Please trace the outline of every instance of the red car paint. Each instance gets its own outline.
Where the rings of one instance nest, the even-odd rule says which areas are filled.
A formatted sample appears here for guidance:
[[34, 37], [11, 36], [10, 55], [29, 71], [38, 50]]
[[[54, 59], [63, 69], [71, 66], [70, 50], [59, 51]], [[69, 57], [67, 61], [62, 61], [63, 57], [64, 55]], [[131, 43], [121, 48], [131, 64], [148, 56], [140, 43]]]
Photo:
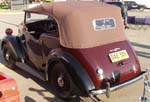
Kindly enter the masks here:
[[[104, 73], [104, 78], [109, 78], [114, 70], [119, 70], [120, 72], [120, 81], [117, 83], [115, 84], [119, 84], [131, 79], [139, 75], [140, 75], [141, 71], [139, 62], [135, 55], [135, 53], [131, 47], [131, 46], [128, 41], [120, 41], [122, 42], [118, 42], [105, 45], [92, 48], [80, 49], [68, 49], [67, 47], [66, 51], [72, 54], [72, 56], [76, 58], [83, 66], [91, 78], [96, 88], [97, 89], [102, 88], [102, 80], [99, 79], [96, 73], [97, 68], [99, 67], [103, 69]], [[111, 61], [109, 57], [110, 50], [114, 49], [115, 48], [120, 48], [120, 50], [126, 50], [129, 56], [129, 58], [122, 61], [117, 62], [113, 63]], [[133, 71], [133, 65], [135, 65], [136, 69], [136, 71]], [[123, 62], [124, 64], [125, 65], [121, 65], [118, 63]]]
[[0, 72], [0, 102], [20, 102], [19, 93], [16, 81], [13, 79]]

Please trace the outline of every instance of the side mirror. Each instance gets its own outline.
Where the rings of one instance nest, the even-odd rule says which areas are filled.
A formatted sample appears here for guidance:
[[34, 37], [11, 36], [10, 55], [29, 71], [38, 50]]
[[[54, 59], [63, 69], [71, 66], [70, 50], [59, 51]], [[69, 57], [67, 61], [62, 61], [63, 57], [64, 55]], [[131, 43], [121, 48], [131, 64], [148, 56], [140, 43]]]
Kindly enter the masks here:
[[31, 18], [31, 13], [28, 13], [27, 11], [26, 16], [27, 18]]

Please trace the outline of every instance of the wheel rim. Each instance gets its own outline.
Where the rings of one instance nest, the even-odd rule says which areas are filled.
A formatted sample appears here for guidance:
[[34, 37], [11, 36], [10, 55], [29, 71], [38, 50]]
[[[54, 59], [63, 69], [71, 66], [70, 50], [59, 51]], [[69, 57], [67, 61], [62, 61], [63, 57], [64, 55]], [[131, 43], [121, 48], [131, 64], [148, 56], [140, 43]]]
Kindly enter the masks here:
[[10, 68], [14, 67], [15, 61], [12, 54], [13, 53], [9, 53], [11, 52], [7, 49], [4, 49], [3, 56], [4, 54], [4, 59], [5, 59], [9, 68]]
[[7, 50], [5, 55], [5, 59], [8, 61], [9, 61], [10, 55], [8, 52], [8, 50]]
[[63, 86], [64, 88], [64, 79], [62, 75], [60, 75], [57, 80], [58, 86], [62, 88]]
[[140, 11], [144, 11], [144, 10], [143, 6], [141, 9], [140, 7]]
[[[67, 75], [64, 74], [66, 73], [60, 72], [57, 77], [57, 75], [54, 77], [57, 79], [54, 80], [55, 86], [56, 91], [62, 96], [62, 95], [66, 96], [70, 91], [70, 82]], [[59, 72], [59, 71], [58, 70], [58, 72]]]
[[68, 98], [70, 95], [71, 91], [71, 87], [70, 78], [68, 74], [63, 68], [59, 66], [60, 67], [55, 67], [54, 69], [51, 77], [52, 85], [57, 94], [62, 98]]

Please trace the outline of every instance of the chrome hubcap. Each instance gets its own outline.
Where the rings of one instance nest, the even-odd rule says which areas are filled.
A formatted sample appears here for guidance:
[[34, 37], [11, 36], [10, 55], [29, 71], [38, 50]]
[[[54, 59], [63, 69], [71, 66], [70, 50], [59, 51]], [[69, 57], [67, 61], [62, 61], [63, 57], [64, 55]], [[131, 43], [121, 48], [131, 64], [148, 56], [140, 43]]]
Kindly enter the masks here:
[[57, 80], [57, 82], [60, 88], [61, 86], [61, 88], [64, 87], [64, 81], [62, 76], [59, 76]]
[[8, 61], [10, 56], [8, 52], [7, 52], [5, 56], [6, 60]]

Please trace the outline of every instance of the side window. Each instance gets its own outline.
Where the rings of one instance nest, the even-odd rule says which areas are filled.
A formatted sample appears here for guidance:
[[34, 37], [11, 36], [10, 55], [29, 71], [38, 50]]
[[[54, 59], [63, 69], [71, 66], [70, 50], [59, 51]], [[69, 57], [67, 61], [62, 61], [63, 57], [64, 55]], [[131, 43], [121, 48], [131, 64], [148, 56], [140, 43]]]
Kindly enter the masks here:
[[49, 20], [49, 22], [47, 24], [47, 28], [48, 32], [53, 33], [58, 32], [58, 27], [56, 22], [53, 18], [53, 20]]
[[53, 35], [56, 36], [60, 35], [58, 33], [58, 31], [57, 24], [55, 20], [51, 17], [46, 15], [36, 14], [37, 13], [32, 13], [31, 12], [30, 17], [26, 17], [26, 22], [25, 20], [26, 24], [25, 22], [27, 29], [27, 30], [29, 33], [30, 34], [36, 39], [39, 39], [41, 34], [46, 33], [44, 34], [49, 34], [56, 33], [54, 34]]
[[46, 27], [45, 25], [45, 28], [47, 29], [47, 33], [46, 31], [47, 35], [55, 37], [59, 37], [58, 25], [57, 24], [56, 20], [50, 16], [49, 15], [48, 20], [49, 21], [45, 22]]
[[30, 34], [36, 39], [39, 39], [40, 36], [43, 31], [44, 31], [42, 23], [42, 20], [46, 19], [49, 17], [47, 15], [43, 15], [34, 13], [26, 13], [26, 17], [25, 22], [27, 29], [27, 30], [29, 33]]

